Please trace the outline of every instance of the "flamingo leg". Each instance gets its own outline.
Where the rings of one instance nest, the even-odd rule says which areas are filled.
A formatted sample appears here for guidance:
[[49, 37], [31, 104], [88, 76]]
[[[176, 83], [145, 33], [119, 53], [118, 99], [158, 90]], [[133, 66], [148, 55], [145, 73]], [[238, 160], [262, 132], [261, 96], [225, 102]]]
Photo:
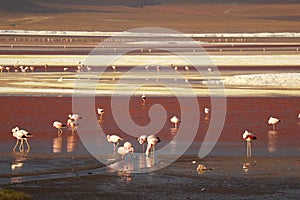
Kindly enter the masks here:
[[116, 153], [117, 144], [115, 143], [113, 143], [114, 147], [114, 153]]
[[58, 135], [59, 137], [63, 135], [62, 134], [63, 132], [61, 128], [58, 128]]
[[251, 147], [251, 141], [247, 141], [247, 158], [251, 158], [252, 154], [251, 156], [252, 153], [251, 150], [252, 152]]
[[24, 152], [24, 142], [23, 144], [24, 140], [22, 138], [21, 141], [19, 148], [20, 152]]
[[13, 149], [14, 153], [17, 146], [19, 143], [19, 139], [17, 139], [17, 141]]
[[27, 139], [25, 139], [26, 145], [27, 145], [27, 149], [30, 150], [30, 146]]

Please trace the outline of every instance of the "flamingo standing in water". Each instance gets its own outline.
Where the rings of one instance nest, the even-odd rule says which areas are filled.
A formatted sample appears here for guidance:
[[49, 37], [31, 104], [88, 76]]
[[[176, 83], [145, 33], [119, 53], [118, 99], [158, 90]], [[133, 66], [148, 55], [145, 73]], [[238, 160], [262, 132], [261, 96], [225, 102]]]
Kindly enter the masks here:
[[79, 115], [77, 114], [76, 114], [70, 114], [68, 115], [69, 119], [71, 119], [76, 121], [80, 121], [78, 120], [83, 118]]
[[129, 142], [125, 142], [123, 146], [118, 148], [117, 152], [122, 156], [122, 160], [124, 160], [124, 156], [130, 152], [132, 152], [133, 154], [134, 150], [134, 149], [131, 143]]
[[78, 124], [79, 126], [78, 121], [70, 119], [68, 119], [67, 122], [67, 126], [71, 128], [72, 132], [73, 135], [75, 131], [76, 129], [77, 131], [77, 128]]
[[146, 99], [146, 95], [143, 93], [142, 97], [141, 97], [143, 104], [144, 105], [145, 105]]
[[53, 127], [57, 129], [58, 131], [58, 136], [61, 136], [63, 132], [62, 129], [63, 128], [67, 127], [66, 126], [66, 124], [65, 126], [62, 122], [56, 121], [53, 122]]
[[16, 127], [12, 129], [13, 138], [14, 136], [17, 140], [17, 141], [13, 149], [14, 152], [16, 148], [19, 143], [19, 139], [20, 140], [20, 144], [19, 148], [20, 152], [24, 152], [24, 145], [23, 143], [25, 140], [27, 147], [28, 152], [30, 150], [30, 146], [27, 140], [27, 138], [32, 137], [34, 136], [28, 132], [24, 130], [20, 130], [19, 127]]
[[275, 125], [280, 122], [280, 119], [274, 117], [270, 117], [268, 121], [268, 125], [269, 124], [273, 126], [273, 130], [275, 130]]
[[155, 135], [151, 135], [147, 137], [147, 148], [145, 153], [147, 157], [149, 157], [151, 152], [154, 152], [155, 150], [155, 148], [156, 144], [160, 142], [161, 141], [159, 137], [156, 137]]
[[251, 143], [252, 140], [256, 140], [257, 138], [255, 135], [246, 130], [245, 131], [243, 134], [243, 138], [246, 142], [247, 152], [247, 157], [250, 158], [252, 154]]
[[144, 152], [144, 147], [147, 142], [147, 137], [149, 136], [145, 135], [142, 135], [137, 138], [137, 139], [140, 144], [143, 145], [143, 150]]
[[210, 111], [210, 109], [206, 107], [204, 109], [204, 113], [207, 115], [209, 115]]
[[99, 116], [99, 119], [102, 120], [104, 112], [104, 109], [102, 108], [97, 108], [97, 112]]
[[181, 121], [180, 119], [175, 116], [173, 116], [170, 120], [171, 122], [175, 124], [175, 127], [176, 129]]
[[113, 144], [114, 146], [114, 152], [116, 152], [116, 149], [119, 144], [120, 141], [123, 140], [120, 136], [116, 135], [107, 135], [107, 141]]

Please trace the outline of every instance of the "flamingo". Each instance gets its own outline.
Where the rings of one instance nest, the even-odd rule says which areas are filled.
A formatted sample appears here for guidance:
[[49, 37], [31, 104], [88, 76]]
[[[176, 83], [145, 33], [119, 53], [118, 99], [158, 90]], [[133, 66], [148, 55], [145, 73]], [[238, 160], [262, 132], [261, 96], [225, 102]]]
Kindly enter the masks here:
[[179, 123], [181, 122], [181, 120], [175, 116], [173, 116], [170, 120], [171, 122], [175, 124], [175, 128], [177, 128]]
[[145, 66], [145, 70], [148, 71], [149, 71], [149, 66]]
[[204, 112], [207, 116], [210, 112], [210, 109], [206, 107], [204, 108]]
[[14, 152], [19, 142], [20, 139], [20, 144], [19, 148], [20, 152], [23, 152], [24, 150], [24, 145], [23, 143], [25, 140], [27, 147], [28, 152], [30, 150], [30, 146], [27, 140], [27, 138], [32, 137], [34, 136], [28, 132], [24, 130], [20, 130], [19, 127], [16, 127], [12, 129], [13, 138], [14, 136], [17, 140], [17, 141], [13, 149]]
[[257, 138], [255, 135], [250, 132], [246, 130], [245, 131], [243, 134], [243, 138], [246, 142], [247, 146], [247, 157], [250, 158], [251, 156], [251, 142], [252, 140], [256, 140]]
[[280, 122], [280, 119], [276, 118], [271, 116], [268, 121], [268, 125], [269, 124], [273, 126], [273, 130], [275, 130], [275, 125]]
[[61, 77], [57, 79], [57, 82], [62, 83], [63, 81], [63, 77]]
[[147, 148], [145, 153], [147, 157], [150, 155], [150, 152], [154, 152], [156, 144], [160, 142], [161, 141], [159, 137], [156, 137], [155, 135], [151, 135], [147, 137], [147, 141], [148, 145], [147, 143]]
[[103, 108], [97, 108], [97, 112], [99, 115], [101, 120], [103, 118], [104, 110]]
[[30, 67], [31, 72], [34, 72], [35, 71], [35, 67], [31, 66]]
[[58, 136], [61, 136], [63, 132], [62, 129], [63, 128], [67, 126], [62, 123], [58, 121], [54, 121], [53, 123], [53, 127], [56, 128], [57, 128], [58, 132]]
[[185, 70], [188, 72], [189, 71], [189, 67], [187, 66], [185, 66]]
[[107, 135], [107, 141], [113, 144], [114, 146], [114, 152], [116, 152], [116, 149], [119, 144], [120, 141], [123, 140], [120, 136], [116, 135]]
[[140, 144], [143, 145], [143, 152], [144, 150], [144, 145], [147, 141], [147, 137], [149, 136], [146, 135], [142, 135], [137, 138], [137, 139]]
[[68, 115], [69, 119], [77, 121], [80, 119], [82, 119], [82, 117], [80, 115], [76, 114], [70, 114]]
[[146, 95], [143, 93], [142, 97], [141, 97], [143, 104], [144, 105], [146, 101]]
[[158, 73], [161, 69], [160, 66], [157, 66], [156, 69]]
[[124, 156], [130, 152], [134, 153], [132, 152], [134, 152], [134, 148], [133, 148], [131, 143], [129, 142], [125, 142], [123, 146], [118, 148], [117, 152], [122, 156], [122, 160], [124, 160]]
[[74, 133], [74, 131], [77, 130], [77, 126], [79, 125], [77, 121], [76, 120], [68, 119], [67, 122], [67, 126], [71, 128], [72, 132], [73, 135]]

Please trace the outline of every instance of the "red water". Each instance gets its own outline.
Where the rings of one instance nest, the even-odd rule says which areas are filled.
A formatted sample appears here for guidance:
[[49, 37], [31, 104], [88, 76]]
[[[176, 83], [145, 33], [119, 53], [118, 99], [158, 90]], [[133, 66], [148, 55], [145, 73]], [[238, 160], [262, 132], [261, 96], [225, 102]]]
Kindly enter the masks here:
[[[300, 151], [299, 135], [300, 131], [300, 119], [298, 119], [298, 114], [300, 110], [299, 98], [294, 97], [270, 98], [237, 98], [227, 98], [226, 120], [220, 137], [217, 144], [211, 154], [234, 155], [244, 155], [244, 151], [245, 145], [242, 139], [242, 135], [245, 130], [251, 131], [259, 138], [252, 143], [256, 149], [255, 153], [259, 155], [266, 155], [295, 156], [299, 155]], [[72, 97], [35, 97], [1, 96], [0, 101], [0, 153], [11, 152], [16, 140], [12, 136], [11, 129], [16, 126], [26, 130], [33, 134], [35, 138], [30, 138], [31, 152], [41, 152], [52, 153], [53, 140], [57, 135], [57, 131], [51, 126], [54, 120], [65, 122], [68, 114], [72, 113]], [[147, 97], [146, 105], [143, 106], [140, 98], [132, 98], [130, 104], [130, 111], [132, 119], [139, 125], [144, 126], [151, 122], [148, 113], [150, 106], [156, 104], [161, 104], [166, 110], [168, 117], [163, 128], [158, 134], [163, 140], [169, 142], [175, 136], [169, 131], [174, 125], [168, 121], [173, 115], [181, 117], [179, 104], [176, 98]], [[95, 107], [101, 107], [105, 109], [104, 121], [100, 124], [106, 134], [118, 134], [132, 141], [132, 136], [127, 136], [118, 126], [115, 122], [111, 112], [111, 107], [110, 97], [97, 97], [95, 100]], [[198, 98], [200, 114], [200, 125], [194, 144], [190, 151], [196, 154], [205, 135], [209, 124], [209, 117], [206, 117], [202, 111], [204, 107], [210, 106], [210, 98]], [[272, 126], [268, 125], [267, 121], [270, 116], [280, 117], [281, 121], [276, 127], [276, 132], [271, 132]], [[82, 153], [87, 153], [77, 137], [77, 145], [73, 152]], [[64, 130], [64, 138], [71, 134], [70, 130]], [[185, 134], [189, 134], [187, 130]], [[97, 113], [90, 113], [94, 115]]]

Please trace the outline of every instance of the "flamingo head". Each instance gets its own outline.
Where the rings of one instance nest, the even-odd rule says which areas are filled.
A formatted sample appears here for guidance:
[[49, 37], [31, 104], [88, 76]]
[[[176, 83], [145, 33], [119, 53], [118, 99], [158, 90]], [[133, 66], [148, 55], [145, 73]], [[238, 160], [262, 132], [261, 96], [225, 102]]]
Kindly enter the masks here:
[[19, 127], [16, 127], [12, 129], [13, 134], [14, 133], [18, 131], [19, 131]]

